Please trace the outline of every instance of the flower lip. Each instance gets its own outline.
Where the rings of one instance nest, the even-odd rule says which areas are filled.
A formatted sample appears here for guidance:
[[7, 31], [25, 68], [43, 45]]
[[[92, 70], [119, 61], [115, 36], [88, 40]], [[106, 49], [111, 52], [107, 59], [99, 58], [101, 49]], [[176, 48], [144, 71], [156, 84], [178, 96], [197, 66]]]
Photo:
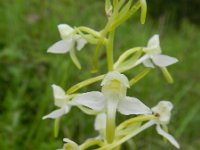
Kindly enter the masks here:
[[120, 73], [116, 71], [112, 71], [114, 72], [108, 72], [110, 73], [106, 74], [101, 84], [101, 86], [105, 86], [106, 85], [110, 86], [114, 88], [116, 88], [120, 85], [121, 85], [128, 88], [130, 87], [129, 82], [126, 76], [125, 75]]

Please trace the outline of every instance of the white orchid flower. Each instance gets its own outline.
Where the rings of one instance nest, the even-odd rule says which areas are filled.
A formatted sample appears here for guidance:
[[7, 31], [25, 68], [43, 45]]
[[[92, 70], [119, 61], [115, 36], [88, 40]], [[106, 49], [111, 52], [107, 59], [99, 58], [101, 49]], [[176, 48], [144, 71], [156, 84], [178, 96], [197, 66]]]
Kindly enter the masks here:
[[173, 136], [168, 133], [164, 130], [163, 130], [161, 126], [165, 126], [169, 123], [171, 116], [171, 111], [173, 108], [173, 106], [171, 102], [167, 101], [160, 101], [156, 106], [152, 108], [152, 110], [155, 116], [156, 116], [156, 120], [152, 120], [154, 121], [156, 125], [156, 129], [158, 133], [159, 134], [166, 138], [169, 142], [177, 148], [181, 148], [180, 147], [177, 141], [175, 140]]
[[80, 51], [85, 45], [88, 42], [80, 36], [81, 35], [76, 34], [75, 30], [73, 28], [66, 24], [60, 24], [59, 26], [58, 24], [58, 29], [62, 40], [61, 40], [57, 42], [47, 50], [47, 52], [52, 53], [60, 53], [60, 54], [69, 52], [71, 50], [76, 49]]
[[[105, 113], [106, 115], [106, 133], [108, 133], [107, 138], [108, 139], [113, 139], [109, 141], [111, 142], [113, 140], [115, 132], [115, 117], [117, 109], [121, 114], [127, 115], [136, 114], [150, 114], [151, 110], [144, 104], [138, 99], [134, 97], [130, 97], [126, 96], [126, 91], [129, 86], [129, 82], [126, 76], [117, 72], [109, 72], [104, 78], [101, 84], [102, 86], [102, 92], [94, 91], [78, 95], [71, 102], [72, 105], [81, 106], [83, 106], [90, 109], [90, 112], [99, 113]], [[97, 124], [96, 127], [98, 128]]]
[[64, 144], [63, 148], [59, 149], [56, 150], [80, 150], [80, 148], [78, 144], [71, 140], [67, 138], [64, 138], [63, 141], [67, 143], [65, 144]]
[[53, 84], [52, 86], [54, 98], [54, 102], [57, 107], [58, 107], [60, 108], [43, 117], [43, 119], [51, 118], [52, 119], [58, 118], [65, 114], [67, 114], [70, 110], [71, 106], [69, 102], [68, 95], [66, 95], [64, 90], [60, 87], [56, 85]]
[[60, 33], [61, 39], [63, 39], [57, 42], [48, 49], [47, 52], [52, 53], [57, 53], [61, 54], [69, 52], [72, 60], [77, 67], [77, 68], [81, 69], [81, 65], [77, 57], [76, 56], [75, 49], [79, 51], [84, 47], [87, 42], [86, 40], [82, 38], [79, 34], [77, 34], [76, 30], [69, 26], [70, 25], [65, 24], [61, 24], [57, 26]]
[[137, 61], [135, 65], [137, 65], [141, 63], [142, 63], [147, 67], [149, 67], [154, 68], [155, 66], [155, 65], [159, 67], [166, 67], [175, 63], [179, 61], [176, 58], [161, 54], [161, 50], [159, 38], [159, 35], [155, 34], [157, 35], [152, 36], [148, 42], [147, 47], [146, 46], [143, 50], [146, 54]]

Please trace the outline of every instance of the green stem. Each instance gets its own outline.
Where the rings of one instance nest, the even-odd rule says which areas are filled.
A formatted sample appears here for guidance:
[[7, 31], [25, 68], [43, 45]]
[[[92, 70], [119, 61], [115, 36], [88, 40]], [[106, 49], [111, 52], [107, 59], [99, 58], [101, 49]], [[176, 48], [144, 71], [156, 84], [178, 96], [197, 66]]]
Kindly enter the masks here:
[[108, 64], [108, 70], [111, 71], [113, 70], [113, 44], [115, 32], [113, 31], [109, 33], [109, 36], [108, 41], [106, 45], [107, 60]]
[[142, 126], [131, 133], [121, 139], [114, 144], [111, 145], [110, 148], [113, 148], [119, 145], [120, 145], [134, 136], [138, 134], [148, 128], [155, 124], [154, 122], [150, 121], [146, 123]]
[[66, 93], [69, 94], [71, 94], [83, 87], [84, 87], [93, 83], [99, 81], [103, 79], [104, 75], [99, 75], [101, 76], [94, 77], [83, 81], [73, 86], [69, 89], [68, 89]]
[[103, 30], [100, 32], [101, 36], [102, 37], [100, 37], [94, 52], [93, 61], [93, 68], [92, 72], [94, 72], [94, 73], [98, 71], [98, 59], [100, 51], [100, 50], [105, 42], [104, 40], [106, 36], [107, 32], [107, 29], [109, 25], [107, 22], [107, 24], [104, 29], [105, 30]]
[[141, 3], [139, 1], [136, 3], [135, 4], [127, 14], [128, 15], [126, 15], [121, 18], [120, 18], [110, 26], [110, 31], [111, 31], [121, 24], [121, 23], [126, 21], [128, 19], [141, 7]]
[[166, 67], [162, 67], [161, 70], [164, 76], [169, 83], [173, 83], [174, 81], [171, 75], [167, 69]]
[[101, 36], [100, 32], [94, 30], [90, 28], [82, 26], [76, 28], [79, 29], [79, 30], [90, 34], [98, 38], [102, 37]]
[[120, 56], [119, 58], [114, 65], [115, 70], [121, 63], [122, 63], [132, 54], [140, 50], [142, 50], [142, 47], [135, 47], [137, 48], [133, 48], [129, 49], [126, 51], [121, 55]]
[[141, 4], [141, 17], [140, 18], [141, 24], [144, 24], [146, 19], [147, 9], [147, 7], [146, 0], [140, 0]]
[[136, 52], [136, 54], [132, 56], [127, 60], [121, 64], [119, 64], [121, 65], [116, 68], [114, 68], [120, 72], [124, 72], [129, 70], [132, 69], [132, 68], [137, 66], [136, 63], [138, 59], [141, 55], [142, 54], [141, 51], [137, 51], [139, 52]]
[[126, 136], [125, 136], [119, 140], [113, 143], [114, 144], [107, 145], [96, 150], [105, 150], [112, 149], [118, 146], [119, 145], [120, 145], [125, 142], [131, 138], [135, 136], [141, 132], [155, 124], [154, 122], [150, 121], [146, 123], [139, 128], [133, 131], [129, 134]]
[[80, 144], [80, 149], [83, 150], [84, 150], [92, 146], [97, 145], [101, 147], [105, 144], [101, 141], [96, 139], [90, 139], [88, 140], [81, 145]]
[[146, 68], [146, 69], [130, 80], [130, 84], [131, 86], [136, 83], [147, 75], [151, 70], [151, 68]]
[[[91, 84], [99, 81], [103, 79], [104, 75], [99, 75], [99, 76], [88, 79], [81, 82], [73, 86], [69, 89], [68, 89], [66, 93], [69, 94], [71, 94], [84, 87]], [[130, 84], [132, 85], [139, 81], [140, 80], [144, 77], [149, 73], [151, 69], [150, 68], [146, 68], [145, 70], [132, 79], [130, 80]], [[123, 70], [122, 72], [124, 72]]]
[[73, 49], [69, 51], [70, 55], [71, 58], [73, 62], [79, 70], [80, 68], [81, 70], [81, 65], [76, 55], [75, 49]]
[[123, 122], [119, 125], [118, 126], [116, 129], [119, 131], [120, 130], [121, 130], [131, 124], [133, 124], [139, 122], [147, 121], [155, 118], [155, 116], [153, 115], [140, 115], [142, 116], [138, 116], [127, 120]]
[[60, 123], [60, 118], [56, 118], [58, 119], [55, 119], [54, 124], [54, 137], [57, 138], [58, 136]]
[[118, 6], [119, 0], [113, 0], [113, 4], [114, 8], [117, 8]]

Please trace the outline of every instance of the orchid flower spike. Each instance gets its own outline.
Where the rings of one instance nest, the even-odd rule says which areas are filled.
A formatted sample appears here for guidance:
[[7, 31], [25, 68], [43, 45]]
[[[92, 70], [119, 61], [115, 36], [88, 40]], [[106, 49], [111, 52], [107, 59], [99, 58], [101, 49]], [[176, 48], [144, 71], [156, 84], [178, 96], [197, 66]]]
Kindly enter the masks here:
[[51, 118], [52, 119], [58, 118], [65, 114], [66, 114], [70, 111], [71, 107], [71, 104], [70, 106], [68, 95], [66, 95], [64, 90], [60, 87], [56, 85], [53, 84], [52, 86], [54, 98], [54, 102], [57, 107], [58, 107], [60, 108], [43, 117], [43, 119]]
[[76, 34], [75, 29], [74, 29], [68, 25], [66, 24], [60, 24], [59, 26], [58, 24], [58, 29], [62, 40], [61, 40], [57, 42], [47, 50], [47, 52], [52, 53], [60, 53], [60, 54], [69, 52], [71, 50], [76, 49], [80, 51], [85, 45], [87, 42], [87, 41], [83, 39], [80, 35]]
[[[117, 109], [121, 114], [127, 115], [136, 114], [151, 114], [151, 110], [144, 104], [138, 99], [134, 97], [130, 97], [126, 96], [126, 92], [128, 87], [129, 87], [129, 82], [126, 76], [118, 72], [114, 71], [115, 72], [110, 72], [106, 75], [105, 76], [101, 84], [102, 86], [102, 92], [94, 91], [81, 94], [72, 99], [71, 104], [77, 106], [83, 110], [89, 113], [97, 114], [98, 113], [105, 113], [106, 115], [106, 130], [107, 136], [106, 134], [107, 140], [108, 142], [112, 142], [113, 139], [115, 134], [115, 118]], [[96, 123], [96, 128], [98, 128], [97, 124]]]
[[180, 147], [178, 143], [174, 138], [173, 136], [168, 133], [164, 130], [163, 130], [161, 126], [165, 126], [169, 123], [171, 116], [171, 111], [173, 108], [173, 106], [171, 102], [167, 101], [160, 101], [156, 106], [152, 108], [152, 110], [154, 114], [156, 117], [155, 121], [154, 119], [153, 121], [154, 121], [156, 125], [156, 129], [158, 133], [159, 134], [166, 138], [169, 142], [177, 148], [181, 148]]
[[141, 62], [142, 61], [145, 66], [148, 67], [154, 68], [154, 64], [155, 65], [159, 67], [166, 67], [175, 63], [179, 61], [176, 58], [161, 54], [161, 50], [160, 46], [159, 35], [157, 35], [157, 34], [150, 38], [150, 40], [148, 42], [147, 47], [146, 47], [143, 49], [146, 54], [147, 55], [144, 55], [139, 61]]

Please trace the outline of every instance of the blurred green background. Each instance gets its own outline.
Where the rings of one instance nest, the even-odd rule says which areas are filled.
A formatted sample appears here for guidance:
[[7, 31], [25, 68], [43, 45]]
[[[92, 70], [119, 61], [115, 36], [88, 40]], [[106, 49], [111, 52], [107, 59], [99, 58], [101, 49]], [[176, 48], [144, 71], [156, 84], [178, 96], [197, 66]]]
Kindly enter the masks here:
[[[67, 54], [63, 55], [55, 55], [46, 53], [47, 48], [60, 39], [57, 29], [57, 25], [61, 23], [66, 23], [72, 26], [88, 26], [97, 30], [101, 30], [104, 26], [106, 22], [103, 0], [5, 0], [1, 0], [0, 3], [0, 149], [3, 150], [41, 150], [61, 148], [63, 144], [62, 137], [67, 137], [81, 143], [87, 138], [95, 136], [99, 133], [93, 131], [93, 125], [94, 117], [85, 115], [79, 110], [75, 108], [61, 120], [61, 125], [59, 137], [55, 139], [53, 136], [53, 120], [41, 120], [42, 116], [50, 112], [55, 109], [52, 94], [51, 84], [56, 84], [66, 89], [78, 82], [90, 77], [99, 74], [91, 74], [92, 62], [89, 58], [91, 58], [94, 47], [88, 44], [78, 55], [83, 66], [83, 70], [77, 70]], [[142, 100], [150, 107], [154, 106], [159, 100], [171, 100], [174, 104], [174, 108], [172, 116], [172, 120], [169, 126], [169, 130], [180, 143], [182, 150], [196, 150], [200, 149], [200, 140], [199, 131], [200, 119], [199, 115], [200, 99], [200, 73], [199, 69], [200, 61], [200, 27], [200, 5], [199, 0], [170, 0], [166, 1], [156, 0], [148, 0], [149, 12], [145, 26], [139, 23], [139, 12], [132, 18], [117, 30], [115, 46], [116, 53], [115, 60], [123, 50], [136, 46], [145, 46], [149, 38], [156, 33], [160, 34], [163, 53], [179, 58], [179, 63], [168, 68], [175, 79], [175, 83], [171, 85], [167, 83], [158, 69], [152, 72], [128, 91], [129, 95], [137, 97]], [[169, 143], [164, 142], [160, 136], [156, 133], [155, 128], [150, 128], [134, 139], [125, 144], [123, 149], [149, 150], [174, 149]], [[101, 71], [105, 73], [105, 55], [103, 51], [100, 58]], [[89, 86], [79, 91], [100, 90], [99, 84]], [[140, 68], [127, 72], [126, 75], [130, 77], [135, 76]], [[119, 115], [120, 120], [127, 118]]]

